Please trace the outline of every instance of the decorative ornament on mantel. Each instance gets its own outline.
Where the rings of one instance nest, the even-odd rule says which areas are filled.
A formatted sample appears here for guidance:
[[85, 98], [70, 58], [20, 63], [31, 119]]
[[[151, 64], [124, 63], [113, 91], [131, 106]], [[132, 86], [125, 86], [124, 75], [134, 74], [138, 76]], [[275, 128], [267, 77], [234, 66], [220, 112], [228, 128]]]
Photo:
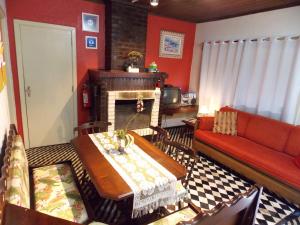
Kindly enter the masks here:
[[148, 68], [149, 72], [158, 72], [158, 68], [156, 63], [153, 61], [149, 66], [149, 70]]
[[127, 72], [135, 73], [139, 73], [139, 67], [141, 67], [141, 60], [143, 57], [142, 53], [141, 53], [137, 51], [132, 51], [128, 53], [128, 57], [124, 64], [124, 68], [125, 67]]

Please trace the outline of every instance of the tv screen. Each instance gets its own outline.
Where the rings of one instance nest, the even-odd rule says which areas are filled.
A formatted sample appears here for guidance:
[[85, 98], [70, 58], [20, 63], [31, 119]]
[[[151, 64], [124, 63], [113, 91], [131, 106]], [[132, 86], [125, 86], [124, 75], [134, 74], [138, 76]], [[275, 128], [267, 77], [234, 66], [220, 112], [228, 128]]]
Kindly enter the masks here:
[[164, 88], [163, 103], [165, 107], [173, 108], [179, 107], [181, 102], [181, 92], [180, 88], [176, 87], [166, 87]]

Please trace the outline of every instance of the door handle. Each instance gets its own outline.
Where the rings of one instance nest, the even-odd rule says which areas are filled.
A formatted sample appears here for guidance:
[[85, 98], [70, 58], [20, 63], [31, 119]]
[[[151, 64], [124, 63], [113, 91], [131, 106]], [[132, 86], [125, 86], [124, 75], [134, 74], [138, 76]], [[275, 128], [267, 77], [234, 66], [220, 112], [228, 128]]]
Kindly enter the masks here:
[[31, 90], [30, 86], [27, 86], [26, 90], [25, 88], [25, 92], [29, 98], [30, 96], [31, 98]]

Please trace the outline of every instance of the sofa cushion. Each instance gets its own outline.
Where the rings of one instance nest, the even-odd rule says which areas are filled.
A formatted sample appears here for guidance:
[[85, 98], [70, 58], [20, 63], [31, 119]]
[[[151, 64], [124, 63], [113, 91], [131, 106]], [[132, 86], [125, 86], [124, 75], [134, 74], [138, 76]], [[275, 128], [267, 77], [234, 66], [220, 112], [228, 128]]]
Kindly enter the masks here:
[[70, 166], [67, 164], [57, 164], [55, 165], [41, 167], [33, 169], [34, 194], [35, 202], [35, 209], [40, 212], [56, 217], [79, 223], [83, 223], [87, 221], [88, 217], [87, 212], [80, 194], [76, 186], [76, 184], [73, 178]]
[[232, 135], [236, 136], [237, 134], [236, 126], [237, 122], [237, 112], [228, 112], [216, 111], [215, 114], [213, 132], [215, 133], [219, 133], [223, 134]]
[[298, 155], [298, 156], [294, 158], [294, 161], [297, 167], [298, 166], [300, 169], [300, 155]]
[[228, 111], [237, 112], [237, 135], [243, 137], [245, 134], [248, 123], [252, 115], [248, 113], [238, 110], [234, 109], [230, 107], [227, 106], [222, 108], [221, 107], [220, 111]]
[[292, 156], [296, 156], [300, 155], [300, 126], [296, 126], [292, 128], [289, 136], [287, 142], [285, 149], [285, 152], [291, 155]]
[[248, 124], [244, 137], [258, 143], [275, 150], [283, 152], [288, 139], [289, 134], [293, 126], [286, 123], [275, 120], [260, 116], [252, 116]]
[[195, 133], [195, 137], [199, 140], [216, 148], [230, 156], [243, 162], [260, 171], [264, 173], [272, 176], [283, 182], [288, 184], [300, 190], [300, 170], [293, 161], [294, 157], [290, 156], [287, 154], [281, 152], [275, 151], [272, 149], [256, 143], [249, 140], [245, 138], [237, 136], [230, 136], [218, 134], [209, 131], [205, 131], [197, 130]]

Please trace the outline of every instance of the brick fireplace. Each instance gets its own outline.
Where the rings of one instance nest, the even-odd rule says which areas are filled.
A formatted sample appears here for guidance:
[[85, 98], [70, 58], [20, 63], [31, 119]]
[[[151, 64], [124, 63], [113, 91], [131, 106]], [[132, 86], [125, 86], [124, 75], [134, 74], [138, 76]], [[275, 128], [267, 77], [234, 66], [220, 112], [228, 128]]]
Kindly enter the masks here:
[[167, 77], [167, 73], [130, 73], [118, 70], [89, 70], [90, 86], [91, 84], [93, 95], [93, 102], [91, 110], [92, 121], [100, 120], [110, 122], [113, 124], [107, 129], [112, 130], [124, 128], [131, 115], [135, 114], [135, 110], [137, 98], [139, 95], [143, 96], [146, 110], [142, 114], [137, 117], [133, 123], [133, 127], [128, 128], [134, 130], [141, 135], [146, 135], [150, 134], [149, 124], [150, 125], [156, 126], [161, 124], [161, 111], [164, 82]]
[[[133, 117], [136, 118], [129, 125], [128, 129], [133, 130], [137, 133], [142, 136], [151, 134], [151, 130], [148, 125], [156, 126], [158, 125], [159, 117], [159, 113], [160, 97], [161, 93], [159, 87], [154, 90], [150, 90], [122, 91], [108, 91], [108, 122], [111, 122], [112, 125], [107, 129], [110, 131], [117, 129], [124, 129], [128, 121]], [[142, 96], [144, 103], [145, 110], [141, 113], [136, 114], [136, 103], [138, 96]]]
[[92, 121], [107, 121], [112, 123], [108, 130], [124, 128], [127, 122], [135, 113], [135, 106], [138, 94], [143, 96], [146, 110], [137, 117], [129, 128], [134, 130], [141, 135], [146, 135], [150, 133], [149, 125], [157, 126], [161, 124], [161, 113], [162, 99], [164, 88], [164, 82], [167, 77], [167, 73], [148, 73], [144, 72], [144, 57], [139, 67], [141, 73], [132, 73], [124, 72], [124, 63], [128, 56], [128, 53], [132, 51], [140, 51], [145, 57], [148, 10], [149, 8], [148, 4], [132, 3], [130, 1], [118, 0], [106, 0], [105, 37], [105, 64], [106, 70], [99, 70], [97, 69], [89, 70], [89, 79], [93, 97], [91, 112], [91, 117]]

